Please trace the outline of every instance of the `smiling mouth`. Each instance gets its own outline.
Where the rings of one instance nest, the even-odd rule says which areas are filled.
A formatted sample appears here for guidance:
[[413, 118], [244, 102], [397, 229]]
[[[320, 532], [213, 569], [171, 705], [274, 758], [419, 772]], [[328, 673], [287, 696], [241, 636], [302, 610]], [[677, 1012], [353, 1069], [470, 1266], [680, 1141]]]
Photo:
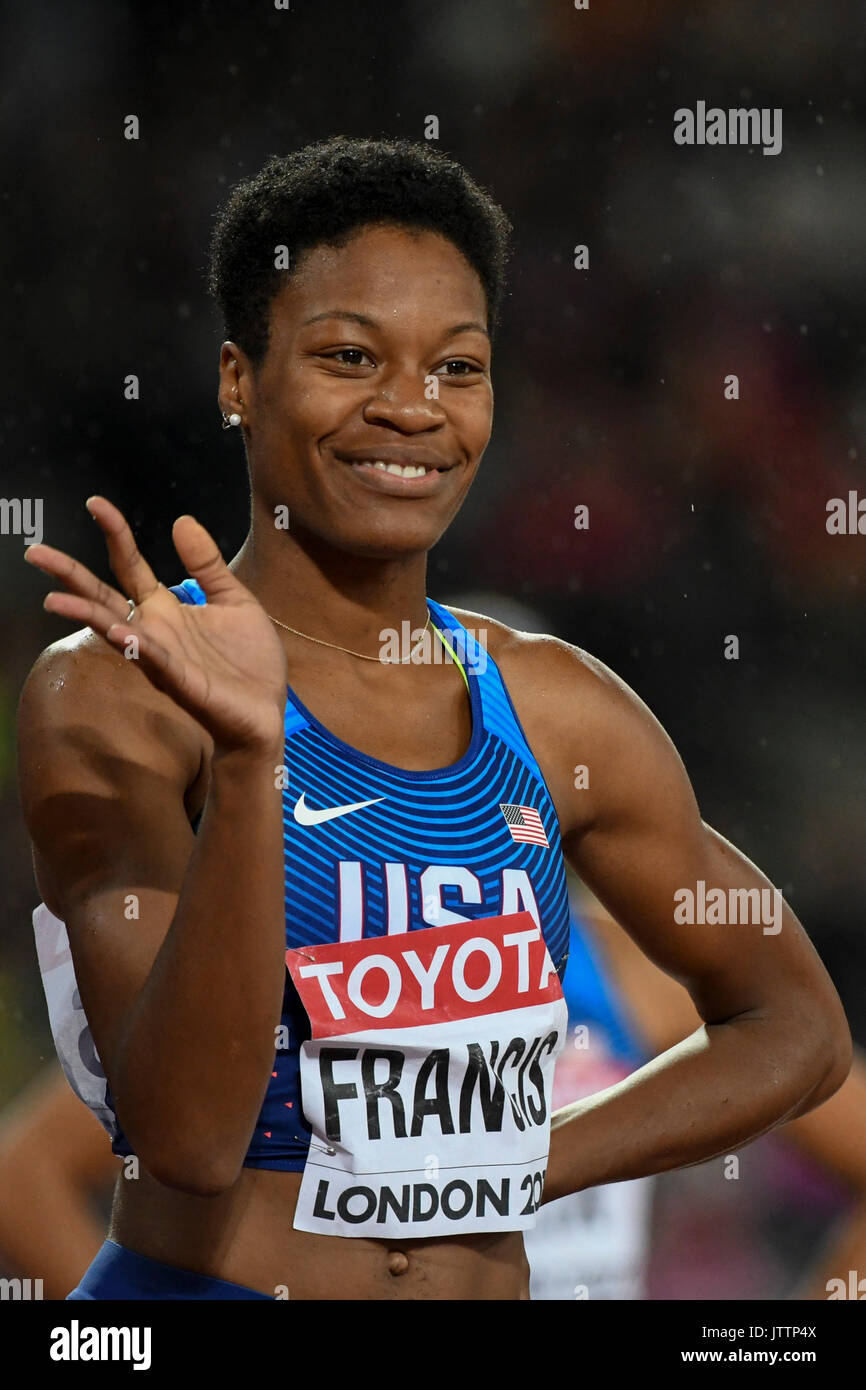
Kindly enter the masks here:
[[410, 464], [402, 465], [398, 463], [379, 460], [359, 460], [357, 461], [348, 461], [351, 466], [357, 468], [370, 467], [403, 478], [411, 478], [422, 477], [429, 473], [442, 471], [431, 466]]
[[405, 479], [421, 478], [429, 474], [441, 474], [449, 471], [454, 465], [444, 460], [428, 458], [378, 458], [371, 454], [365, 457], [351, 457], [336, 455], [337, 460], [356, 469], [368, 468]]

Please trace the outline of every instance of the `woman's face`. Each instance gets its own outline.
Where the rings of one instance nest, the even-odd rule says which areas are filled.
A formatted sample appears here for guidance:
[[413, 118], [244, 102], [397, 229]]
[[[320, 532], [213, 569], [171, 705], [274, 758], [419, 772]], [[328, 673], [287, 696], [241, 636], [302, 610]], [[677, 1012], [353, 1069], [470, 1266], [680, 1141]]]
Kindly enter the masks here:
[[[429, 549], [452, 521], [470, 486], [491, 433], [493, 406], [486, 301], [480, 278], [453, 243], [435, 233], [392, 226], [372, 226], [361, 229], [344, 247], [319, 246], [304, 254], [272, 305], [268, 353], [256, 372], [231, 345], [223, 345], [223, 387], [232, 379], [231, 359], [236, 358], [256, 512], [289, 506], [289, 531], [307, 530], [343, 552], [385, 559]], [[423, 474], [397, 476], [374, 466], [376, 461], [426, 469]]]

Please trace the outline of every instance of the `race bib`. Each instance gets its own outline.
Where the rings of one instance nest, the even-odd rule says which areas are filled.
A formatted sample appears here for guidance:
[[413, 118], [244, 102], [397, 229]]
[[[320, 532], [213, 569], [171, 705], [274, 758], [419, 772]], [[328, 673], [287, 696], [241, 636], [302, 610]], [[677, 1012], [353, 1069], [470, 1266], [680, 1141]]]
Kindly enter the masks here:
[[295, 1228], [322, 1234], [378, 1237], [428, 1237], [523, 1229], [532, 1226], [540, 1202], [548, 1155], [553, 1070], [567, 1033], [567, 1009], [556, 972], [539, 929], [528, 912], [390, 936], [287, 950], [287, 965], [310, 1020], [312, 1037], [300, 1049], [302, 1106], [313, 1133], [294, 1218]]

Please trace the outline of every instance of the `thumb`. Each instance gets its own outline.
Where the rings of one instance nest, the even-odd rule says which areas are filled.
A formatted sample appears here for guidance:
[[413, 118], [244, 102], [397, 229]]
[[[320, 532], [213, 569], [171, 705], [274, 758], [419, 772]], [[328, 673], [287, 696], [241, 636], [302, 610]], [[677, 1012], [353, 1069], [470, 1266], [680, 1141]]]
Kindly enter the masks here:
[[228, 568], [215, 541], [208, 531], [193, 517], [187, 514], [180, 517], [175, 521], [172, 530], [172, 538], [176, 551], [188, 574], [200, 584], [209, 601], [225, 599], [246, 591]]

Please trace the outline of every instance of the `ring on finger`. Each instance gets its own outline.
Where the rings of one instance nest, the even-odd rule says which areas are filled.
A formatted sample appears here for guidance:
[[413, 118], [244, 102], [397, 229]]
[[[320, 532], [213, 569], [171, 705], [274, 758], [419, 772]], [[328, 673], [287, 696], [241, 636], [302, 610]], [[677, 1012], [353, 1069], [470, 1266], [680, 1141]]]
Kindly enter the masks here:
[[132, 598], [128, 598], [127, 601], [129, 608], [128, 614], [125, 621], [128, 623], [132, 622], [134, 618], [136, 610], [136, 603]]

